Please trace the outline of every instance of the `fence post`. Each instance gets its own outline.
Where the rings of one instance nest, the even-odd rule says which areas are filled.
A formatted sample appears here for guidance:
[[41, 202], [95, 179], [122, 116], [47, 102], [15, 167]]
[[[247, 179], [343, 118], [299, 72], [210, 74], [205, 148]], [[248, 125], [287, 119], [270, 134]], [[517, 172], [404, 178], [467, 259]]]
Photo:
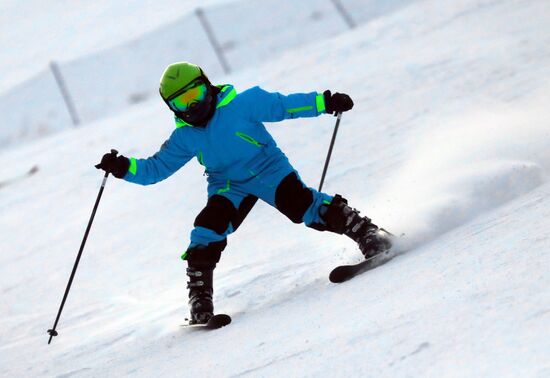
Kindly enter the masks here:
[[50, 61], [50, 68], [57, 83], [72, 120], [74, 126], [80, 125], [80, 120], [77, 113], [71, 98], [64, 81], [62, 76], [58, 64], [54, 61]]
[[356, 27], [356, 23], [347, 11], [344, 6], [341, 2], [340, 0], [331, 0], [334, 5], [350, 29], [354, 29]]
[[196, 14], [199, 19], [216, 54], [225, 73], [225, 74], [229, 74], [231, 71], [230, 67], [223, 54], [222, 49], [219, 43], [215, 37], [214, 33], [210, 25], [202, 8], [196, 8]]

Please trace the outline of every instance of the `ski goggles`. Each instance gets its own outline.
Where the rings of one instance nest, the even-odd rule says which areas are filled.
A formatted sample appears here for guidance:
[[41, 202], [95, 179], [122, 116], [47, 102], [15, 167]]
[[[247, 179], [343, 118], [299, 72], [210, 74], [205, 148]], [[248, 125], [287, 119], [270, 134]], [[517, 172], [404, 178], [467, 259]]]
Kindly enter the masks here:
[[208, 90], [206, 82], [201, 78], [196, 79], [174, 94], [166, 101], [169, 107], [175, 112], [184, 113], [205, 100]]

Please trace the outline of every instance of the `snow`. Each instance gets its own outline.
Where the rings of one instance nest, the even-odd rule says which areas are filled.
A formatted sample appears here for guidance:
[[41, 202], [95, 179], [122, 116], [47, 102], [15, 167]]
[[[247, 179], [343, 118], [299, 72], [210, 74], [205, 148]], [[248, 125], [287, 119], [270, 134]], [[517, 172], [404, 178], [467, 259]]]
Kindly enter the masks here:
[[[276, 60], [223, 77], [239, 90], [258, 84], [269, 90], [287, 92], [331, 89], [352, 94], [357, 106], [344, 115], [325, 184], [327, 193], [340, 193], [375, 222], [399, 234], [403, 233], [406, 252], [380, 268], [338, 286], [327, 281], [329, 271], [339, 263], [359, 261], [361, 256], [351, 241], [339, 235], [316, 232], [292, 223], [265, 204], [260, 202], [230, 241], [215, 274], [215, 302], [217, 310], [234, 316], [231, 326], [209, 333], [180, 327], [187, 315], [185, 265], [178, 258], [187, 244], [194, 217], [206, 203], [205, 180], [196, 161], [159, 185], [141, 187], [109, 178], [81, 263], [58, 327], [59, 335], [48, 346], [46, 330], [52, 325], [103, 175], [92, 167], [103, 153], [114, 147], [127, 156], [145, 156], [154, 153], [173, 128], [172, 118], [159, 99], [147, 101], [127, 111], [78, 129], [71, 129], [0, 153], [3, 164], [0, 174], [0, 321], [0, 375], [8, 377], [183, 376], [475, 376], [544, 377], [550, 375], [550, 277], [549, 273], [550, 227], [550, 111], [547, 106], [550, 89], [550, 3], [540, 0], [467, 0], [454, 2], [420, 1], [351, 31], [281, 54]], [[317, 187], [335, 118], [326, 116], [267, 125], [307, 183]], [[24, 176], [36, 164], [38, 172]]]

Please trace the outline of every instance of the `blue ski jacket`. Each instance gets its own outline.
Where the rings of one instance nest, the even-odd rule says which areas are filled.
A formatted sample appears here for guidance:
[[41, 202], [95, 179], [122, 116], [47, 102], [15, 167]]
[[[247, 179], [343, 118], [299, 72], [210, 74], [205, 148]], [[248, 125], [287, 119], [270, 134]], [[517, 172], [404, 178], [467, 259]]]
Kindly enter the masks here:
[[232, 85], [221, 85], [218, 95], [216, 110], [206, 127], [193, 127], [176, 117], [176, 128], [157, 153], [146, 159], [130, 158], [130, 168], [123, 180], [144, 185], [154, 184], [170, 176], [194, 157], [204, 166], [210, 183], [246, 181], [260, 174], [268, 167], [287, 159], [265, 127], [263, 122], [272, 122], [301, 117], [315, 117], [326, 112], [323, 94], [315, 93], [283, 95], [279, 93], [270, 93], [256, 86], [238, 94]]

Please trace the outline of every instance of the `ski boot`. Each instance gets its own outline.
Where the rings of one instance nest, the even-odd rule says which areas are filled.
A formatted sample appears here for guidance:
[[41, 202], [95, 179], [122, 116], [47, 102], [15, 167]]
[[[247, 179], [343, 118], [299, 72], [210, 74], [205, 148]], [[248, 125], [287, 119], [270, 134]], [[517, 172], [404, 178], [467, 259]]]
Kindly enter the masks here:
[[189, 291], [190, 324], [205, 324], [214, 315], [213, 296], [213, 272], [227, 243], [226, 239], [218, 242], [212, 242], [205, 246], [201, 245], [188, 249], [182, 257], [188, 262], [187, 275], [189, 279], [187, 287]]
[[214, 268], [206, 267], [197, 267], [189, 266], [187, 269], [187, 274], [190, 279], [187, 286], [189, 290], [189, 305], [191, 318], [189, 324], [202, 324], [207, 323], [210, 318], [214, 315], [213, 296], [213, 272]]
[[359, 248], [366, 259], [368, 259], [391, 248], [392, 244], [389, 233], [372, 223], [368, 217], [361, 217], [358, 211], [348, 206], [347, 200], [336, 194], [331, 203], [322, 217], [326, 221], [328, 230], [341, 234], [344, 234], [353, 240], [358, 243]]

